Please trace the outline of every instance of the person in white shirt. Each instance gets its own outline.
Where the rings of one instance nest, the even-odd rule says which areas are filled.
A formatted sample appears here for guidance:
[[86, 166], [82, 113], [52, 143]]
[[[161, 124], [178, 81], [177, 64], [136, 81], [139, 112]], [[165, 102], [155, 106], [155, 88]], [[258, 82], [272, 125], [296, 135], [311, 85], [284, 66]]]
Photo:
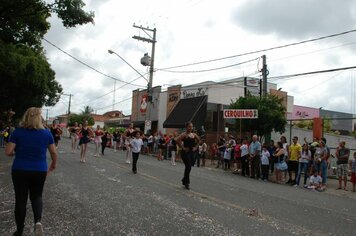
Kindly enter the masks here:
[[299, 163], [298, 172], [296, 180], [296, 185], [294, 186], [299, 186], [302, 172], [304, 172], [304, 187], [306, 186], [308, 175], [308, 168], [309, 162], [311, 159], [311, 152], [309, 149], [308, 144], [304, 144], [303, 147], [300, 159], [299, 158]]
[[269, 160], [270, 154], [268, 150], [266, 145], [263, 145], [262, 149], [261, 162], [262, 177], [261, 179], [265, 181], [268, 181], [269, 171]]
[[242, 170], [241, 175], [244, 176], [246, 175], [248, 178], [250, 173], [249, 170], [249, 162], [248, 158], [249, 154], [248, 145], [247, 139], [243, 139], [242, 144], [240, 148], [241, 152], [241, 168]]
[[132, 170], [135, 175], [137, 172], [137, 163], [141, 149], [142, 145], [143, 147], [143, 142], [141, 138], [140, 137], [141, 134], [140, 131], [135, 131], [133, 134], [134, 138], [131, 140], [129, 145], [132, 150], [132, 159], [133, 157]]
[[322, 179], [320, 175], [318, 175], [318, 171], [317, 170], [313, 170], [313, 175], [310, 177], [308, 189], [311, 189], [319, 191], [323, 191], [322, 186]]

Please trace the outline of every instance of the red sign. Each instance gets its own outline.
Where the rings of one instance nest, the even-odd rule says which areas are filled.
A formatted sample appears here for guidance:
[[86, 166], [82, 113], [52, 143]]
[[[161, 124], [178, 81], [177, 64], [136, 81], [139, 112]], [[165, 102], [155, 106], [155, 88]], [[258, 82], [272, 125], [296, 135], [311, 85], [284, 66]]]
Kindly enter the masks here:
[[140, 111], [141, 113], [145, 113], [147, 109], [148, 103], [148, 96], [149, 95], [146, 94], [142, 95], [140, 103]]
[[223, 112], [224, 118], [227, 119], [257, 119], [258, 117], [258, 110], [256, 109], [224, 109]]

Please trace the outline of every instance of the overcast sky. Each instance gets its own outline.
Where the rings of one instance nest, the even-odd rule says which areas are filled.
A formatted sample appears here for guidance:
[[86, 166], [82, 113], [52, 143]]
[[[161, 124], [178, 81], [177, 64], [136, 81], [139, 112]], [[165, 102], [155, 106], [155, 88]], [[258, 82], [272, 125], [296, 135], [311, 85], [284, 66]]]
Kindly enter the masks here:
[[[356, 65], [355, 55], [356, 49], [356, 32], [318, 41], [260, 53], [186, 67], [172, 69], [177, 72], [167, 72], [158, 69], [231, 56], [356, 29], [356, 1], [348, 0], [337, 1], [333, 0], [224, 0], [220, 1], [208, 0], [182, 0], [178, 1], [156, 0], [147, 1], [139, 0], [124, 1], [110, 0], [84, 0], [87, 10], [95, 11], [95, 24], [89, 24], [71, 29], [66, 29], [55, 15], [51, 19], [51, 29], [44, 37], [66, 52], [101, 72], [126, 82], [134, 81], [132, 85], [116, 81], [115, 110], [121, 110], [126, 115], [131, 114], [131, 100], [132, 90], [145, 87], [148, 83], [117, 56], [108, 53], [108, 49], [115, 51], [141, 73], [146, 75], [148, 69], [140, 64], [140, 59], [146, 52], [151, 53], [151, 44], [133, 39], [134, 35], [149, 37], [142, 31], [132, 26], [134, 24], [157, 29], [157, 39], [155, 55], [155, 70], [152, 86], [161, 85], [163, 89], [176, 84], [187, 85], [204, 81], [220, 81], [245, 76], [260, 77], [261, 61], [256, 60], [242, 65], [208, 72], [176, 73], [180, 71], [196, 71], [215, 68], [239, 63], [259, 58], [265, 53], [270, 77], [352, 66]], [[50, 63], [56, 74], [56, 78], [62, 86], [65, 94], [73, 94], [71, 112], [79, 112], [88, 104], [100, 115], [112, 109], [113, 99], [114, 80], [100, 74], [79, 63], [61, 51], [44, 41], [43, 43]], [[269, 80], [294, 97], [294, 104], [351, 113], [356, 113], [355, 99], [356, 75], [355, 69], [308, 76]], [[62, 96], [60, 101], [56, 106], [48, 108], [50, 117], [65, 113], [68, 108], [68, 96]]]

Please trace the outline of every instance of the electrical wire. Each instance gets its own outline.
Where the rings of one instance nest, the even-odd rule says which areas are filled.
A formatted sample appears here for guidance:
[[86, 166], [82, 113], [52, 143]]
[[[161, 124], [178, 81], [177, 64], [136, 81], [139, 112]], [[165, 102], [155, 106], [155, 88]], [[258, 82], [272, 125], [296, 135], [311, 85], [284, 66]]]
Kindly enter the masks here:
[[238, 57], [254, 54], [273, 50], [278, 49], [294, 46], [306, 43], [313, 42], [325, 39], [339, 36], [347, 34], [356, 32], [356, 29], [352, 30], [351, 30], [338, 33], [320, 37], [311, 39], [305, 40], [298, 42], [282, 45], [269, 48], [238, 54], [230, 56], [213, 59], [198, 62], [186, 64], [176, 66], [172, 66], [159, 69], [161, 70], [166, 70], [184, 67], [190, 66], [207, 63]]
[[[105, 96], [110, 94], [128, 85], [129, 84], [123, 84], [123, 85], [119, 87], [114, 90], [112, 90], [109, 92], [99, 96], [95, 98], [89, 100], [89, 101], [81, 103], [71, 105], [73, 106], [73, 107], [86, 104], [90, 103]], [[140, 76], [135, 79], [131, 81], [128, 82], [131, 83], [143, 77], [141, 76]], [[147, 71], [144, 75], [148, 74], [148, 73]]]
[[218, 70], [224, 69], [240, 65], [248, 63], [259, 59], [260, 58], [255, 58], [250, 60], [238, 63], [226, 66], [214, 68], [201, 70], [191, 71], [175, 71], [163, 69], [157, 69], [156, 71], [170, 72], [173, 73], [195, 73], [208, 72]]
[[308, 75], [324, 73], [334, 72], [337, 71], [346, 70], [355, 69], [356, 67], [356, 66], [352, 66], [348, 67], [338, 68], [333, 69], [317, 71], [301, 73], [288, 75], [276, 76], [270, 77], [267, 79], [281, 79], [285, 78], [301, 76]]
[[83, 65], [100, 74], [106, 77], [123, 83], [128, 84], [139, 87], [143, 87], [145, 86], [130, 83], [120, 79], [118, 79], [112, 76], [106, 74], [93, 67], [77, 58], [73, 56], [56, 45], [45, 38], [43, 38], [43, 40], [54, 47], [60, 51], [73, 59]]
[[132, 96], [130, 97], [120, 101], [113, 104], [110, 104], [110, 105], [99, 108], [94, 108], [94, 110], [99, 111], [97, 110], [102, 110], [110, 107], [114, 105], [117, 105], [118, 104], [126, 101], [132, 99]]

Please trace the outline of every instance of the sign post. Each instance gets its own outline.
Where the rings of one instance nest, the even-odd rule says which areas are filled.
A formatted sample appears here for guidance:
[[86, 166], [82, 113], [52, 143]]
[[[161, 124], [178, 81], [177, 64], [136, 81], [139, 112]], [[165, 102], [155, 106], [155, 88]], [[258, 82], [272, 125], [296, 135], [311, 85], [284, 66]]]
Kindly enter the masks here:
[[223, 111], [223, 115], [224, 119], [240, 119], [240, 139], [241, 137], [241, 120], [244, 119], [258, 119], [258, 110], [256, 109], [224, 109]]
[[145, 134], [147, 134], [148, 131], [151, 130], [152, 123], [151, 120], [145, 120], [144, 133]]
[[258, 119], [258, 110], [256, 109], [224, 109], [223, 111], [224, 119]]

